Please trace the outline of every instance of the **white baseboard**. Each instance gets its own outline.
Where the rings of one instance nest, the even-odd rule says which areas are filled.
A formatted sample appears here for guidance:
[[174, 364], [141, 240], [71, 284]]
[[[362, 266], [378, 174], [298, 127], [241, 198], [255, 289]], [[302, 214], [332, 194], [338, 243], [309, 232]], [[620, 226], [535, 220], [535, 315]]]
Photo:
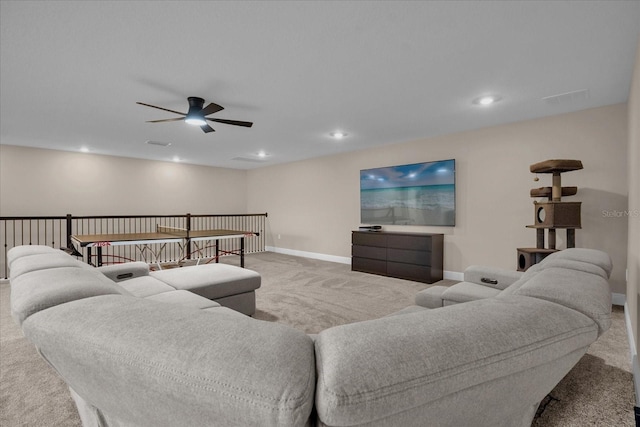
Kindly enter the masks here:
[[628, 334], [628, 340], [630, 347], [631, 363], [631, 367], [633, 375], [636, 400], [636, 406], [640, 406], [640, 364], [638, 358], [637, 350], [632, 329], [631, 319], [629, 313], [628, 307], [626, 303], [624, 305], [625, 318], [626, 326]]
[[624, 294], [616, 293], [612, 293], [612, 304], [614, 305], [625, 306], [626, 304], [626, 295]]
[[265, 246], [265, 250], [267, 251], [289, 255], [321, 260], [326, 261], [339, 263], [344, 264], [351, 264], [351, 257], [344, 257], [324, 254], [304, 251], [281, 248], [269, 246]]
[[464, 273], [460, 272], [446, 271], [446, 269], [443, 273], [443, 278], [446, 279], [450, 280], [463, 281], [464, 279]]
[[[351, 264], [351, 257], [343, 257], [311, 252], [288, 249], [269, 246], [265, 246], [265, 250], [267, 251], [289, 255], [321, 260], [326, 261], [344, 264]], [[443, 278], [445, 279], [463, 281], [463, 273], [457, 272], [443, 271]]]

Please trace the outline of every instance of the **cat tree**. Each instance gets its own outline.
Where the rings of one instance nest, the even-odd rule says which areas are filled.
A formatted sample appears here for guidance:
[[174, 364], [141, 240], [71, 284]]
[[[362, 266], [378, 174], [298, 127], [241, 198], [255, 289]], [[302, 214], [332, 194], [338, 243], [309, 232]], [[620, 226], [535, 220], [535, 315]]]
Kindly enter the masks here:
[[[581, 228], [581, 202], [568, 202], [562, 201], [562, 197], [572, 196], [577, 193], [577, 187], [561, 187], [561, 174], [567, 172], [583, 169], [582, 161], [561, 159], [559, 160], [548, 160], [531, 165], [529, 170], [533, 173], [552, 174], [552, 186], [532, 189], [529, 195], [534, 198], [547, 197], [547, 201], [539, 202], [534, 200], [534, 224], [525, 227], [536, 229], [536, 248], [518, 248], [518, 271], [526, 271], [530, 266], [539, 262], [551, 253], [556, 252], [556, 229], [566, 229], [566, 248], [575, 248], [575, 229]], [[548, 239], [548, 247], [545, 247], [545, 229]]]

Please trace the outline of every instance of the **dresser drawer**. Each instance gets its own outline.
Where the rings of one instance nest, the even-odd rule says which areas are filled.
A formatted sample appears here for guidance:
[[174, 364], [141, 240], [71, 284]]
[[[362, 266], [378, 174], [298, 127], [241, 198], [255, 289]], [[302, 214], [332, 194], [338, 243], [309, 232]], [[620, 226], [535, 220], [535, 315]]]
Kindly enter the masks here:
[[388, 236], [387, 244], [389, 248], [398, 248], [422, 251], [427, 251], [431, 250], [432, 246], [432, 242], [430, 237], [397, 234], [393, 235]]
[[387, 256], [387, 249], [383, 247], [367, 246], [356, 245], [352, 245], [352, 256], [357, 257], [374, 259], [381, 260], [386, 260]]
[[376, 232], [353, 232], [352, 237], [352, 244], [366, 246], [387, 247], [387, 235]]
[[405, 249], [387, 248], [387, 260], [390, 261], [397, 262], [420, 265], [421, 266], [431, 266], [431, 253], [424, 251], [409, 250]]
[[386, 275], [387, 269], [387, 262], [383, 260], [377, 260], [366, 258], [352, 257], [352, 270], [376, 274]]
[[426, 283], [433, 283], [431, 276], [431, 268], [427, 266], [423, 266], [394, 262], [387, 262], [387, 274], [391, 276]]

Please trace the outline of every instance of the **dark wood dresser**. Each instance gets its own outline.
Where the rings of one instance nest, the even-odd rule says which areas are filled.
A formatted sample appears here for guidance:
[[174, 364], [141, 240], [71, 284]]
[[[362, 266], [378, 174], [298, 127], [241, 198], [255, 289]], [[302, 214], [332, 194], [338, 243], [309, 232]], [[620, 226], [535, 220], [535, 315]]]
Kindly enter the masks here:
[[390, 232], [352, 231], [352, 270], [427, 283], [433, 283], [443, 279], [443, 234]]

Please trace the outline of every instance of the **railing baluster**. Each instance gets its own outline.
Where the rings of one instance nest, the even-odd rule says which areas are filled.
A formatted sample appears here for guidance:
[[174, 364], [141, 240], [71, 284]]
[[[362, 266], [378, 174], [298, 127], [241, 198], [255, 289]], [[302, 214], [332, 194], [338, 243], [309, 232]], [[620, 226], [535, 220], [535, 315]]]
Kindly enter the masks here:
[[[7, 278], [9, 273], [6, 259], [8, 251], [13, 247], [25, 244], [67, 248], [73, 246], [69, 236], [73, 234], [140, 233], [156, 231], [156, 224], [166, 225], [194, 230], [215, 229], [233, 229], [258, 232], [260, 236], [245, 238], [245, 253], [261, 252], [265, 250], [266, 214], [244, 214], [166, 215], [94, 216], [74, 216], [70, 215], [62, 216], [0, 217], [0, 243], [3, 249], [3, 255], [0, 260], [0, 278]], [[104, 249], [105, 263], [124, 262], [128, 260], [142, 260], [140, 253], [132, 246], [111, 246]], [[178, 262], [181, 254], [178, 244], [168, 244], [160, 262]], [[202, 241], [203, 252], [193, 256], [209, 258], [215, 255], [212, 246]], [[228, 251], [235, 249], [235, 243], [228, 239], [219, 240], [221, 250]], [[86, 248], [76, 248], [85, 255]], [[155, 244], [153, 248], [156, 252], [161, 245]]]

